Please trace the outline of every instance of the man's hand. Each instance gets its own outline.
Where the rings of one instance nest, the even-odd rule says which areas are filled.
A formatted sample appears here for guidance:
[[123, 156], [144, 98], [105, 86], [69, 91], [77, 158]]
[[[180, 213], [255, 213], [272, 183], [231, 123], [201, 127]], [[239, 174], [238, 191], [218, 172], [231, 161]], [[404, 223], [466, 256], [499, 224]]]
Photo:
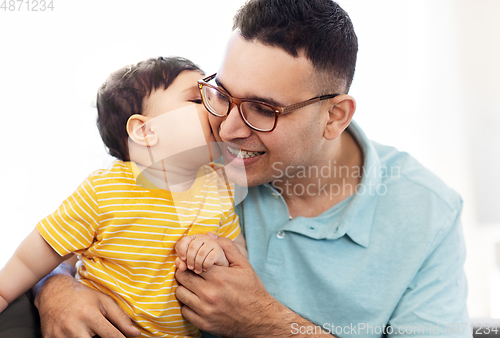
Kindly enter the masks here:
[[44, 338], [91, 337], [98, 335], [102, 338], [120, 338], [137, 336], [141, 333], [132, 323], [130, 319], [122, 309], [108, 296], [85, 286], [76, 281], [73, 277], [67, 274], [58, 274], [50, 276], [39, 290], [35, 299], [35, 304], [40, 314], [42, 335]]
[[[183, 316], [200, 329], [222, 336], [253, 336], [269, 334], [274, 327], [273, 319], [278, 317], [282, 311], [292, 313], [269, 294], [246, 258], [231, 240], [219, 237], [216, 240], [223, 249], [230, 264], [230, 267], [214, 266], [209, 270], [198, 275], [188, 270], [182, 271], [177, 269], [176, 278], [180, 284], [176, 291], [176, 295], [179, 301], [183, 303], [182, 312]], [[283, 317], [279, 318], [283, 322]]]

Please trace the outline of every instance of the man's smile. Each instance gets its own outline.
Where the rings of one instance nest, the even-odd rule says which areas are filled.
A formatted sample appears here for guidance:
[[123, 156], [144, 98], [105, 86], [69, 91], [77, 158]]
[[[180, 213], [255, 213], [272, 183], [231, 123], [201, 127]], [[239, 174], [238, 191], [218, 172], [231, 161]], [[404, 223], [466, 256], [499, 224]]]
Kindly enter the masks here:
[[234, 149], [228, 146], [227, 148], [230, 153], [234, 156], [240, 158], [244, 158], [244, 159], [253, 157], [264, 154], [264, 152], [254, 151], [247, 151], [238, 149]]

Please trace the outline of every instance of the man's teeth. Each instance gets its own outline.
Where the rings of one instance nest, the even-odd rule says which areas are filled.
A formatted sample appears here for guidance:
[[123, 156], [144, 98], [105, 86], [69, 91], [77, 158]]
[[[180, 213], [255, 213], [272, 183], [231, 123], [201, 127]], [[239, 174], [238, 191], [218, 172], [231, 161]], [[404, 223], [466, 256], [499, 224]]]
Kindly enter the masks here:
[[246, 151], [242, 150], [233, 149], [229, 147], [228, 148], [229, 152], [233, 155], [240, 158], [249, 158], [257, 156], [263, 153], [263, 152]]

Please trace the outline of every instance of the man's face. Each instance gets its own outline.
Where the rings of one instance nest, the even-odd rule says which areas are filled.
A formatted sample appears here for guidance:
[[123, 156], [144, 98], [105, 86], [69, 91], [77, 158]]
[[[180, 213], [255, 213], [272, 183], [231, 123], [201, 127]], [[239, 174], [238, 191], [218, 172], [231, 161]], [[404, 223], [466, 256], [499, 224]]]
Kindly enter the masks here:
[[[244, 158], [236, 157], [231, 153], [231, 149], [224, 149], [223, 154], [226, 159], [226, 171], [231, 179], [241, 185], [255, 186], [276, 180], [279, 172], [273, 168], [284, 170], [289, 167], [313, 165], [325, 157], [321, 150], [324, 144], [323, 132], [329, 115], [320, 102], [294, 111], [286, 115], [280, 116], [275, 130], [267, 133], [254, 131], [245, 124], [235, 106], [225, 118], [210, 116], [209, 119], [217, 141], [234, 144], [233, 148], [240, 149]], [[314, 71], [311, 63], [303, 54], [295, 58], [280, 48], [268, 46], [256, 41], [247, 41], [234, 31], [216, 79], [218, 86], [224, 88], [232, 97], [255, 99], [281, 106], [288, 106], [317, 96], [321, 94], [313, 83]], [[293, 170], [289, 170], [288, 174], [293, 174]], [[248, 182], [242, 182], [246, 176]]]

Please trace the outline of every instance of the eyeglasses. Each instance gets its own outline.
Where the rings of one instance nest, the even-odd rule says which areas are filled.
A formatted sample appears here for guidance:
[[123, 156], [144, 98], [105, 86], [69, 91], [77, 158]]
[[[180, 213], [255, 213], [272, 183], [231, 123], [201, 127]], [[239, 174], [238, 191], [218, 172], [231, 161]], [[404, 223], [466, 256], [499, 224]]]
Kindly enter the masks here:
[[302, 102], [287, 106], [276, 106], [263, 102], [255, 100], [234, 98], [225, 91], [208, 83], [216, 77], [216, 73], [198, 81], [198, 86], [200, 90], [203, 103], [206, 109], [213, 115], [219, 117], [223, 117], [229, 114], [233, 106], [236, 105], [241, 116], [246, 125], [252, 129], [261, 132], [270, 132], [274, 130], [277, 124], [278, 115], [284, 115], [298, 109], [314, 103], [336, 97], [341, 94], [332, 94], [319, 96]]

